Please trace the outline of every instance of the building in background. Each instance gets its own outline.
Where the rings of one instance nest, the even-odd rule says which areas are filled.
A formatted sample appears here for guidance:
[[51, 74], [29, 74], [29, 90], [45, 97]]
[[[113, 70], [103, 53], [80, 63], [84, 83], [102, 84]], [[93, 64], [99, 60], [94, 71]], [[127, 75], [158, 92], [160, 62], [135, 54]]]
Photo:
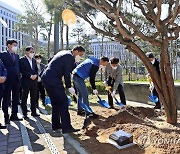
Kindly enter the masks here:
[[30, 36], [29, 35], [22, 32], [16, 32], [15, 29], [15, 25], [18, 21], [17, 15], [22, 14], [22, 13], [14, 8], [2, 2], [0, 2], [0, 18], [6, 22], [7, 26], [8, 27], [4, 27], [0, 22], [0, 52], [6, 50], [6, 41], [9, 39], [15, 39], [19, 42], [18, 43], [20, 49], [23, 45], [28, 45], [29, 42], [26, 40], [29, 40]]

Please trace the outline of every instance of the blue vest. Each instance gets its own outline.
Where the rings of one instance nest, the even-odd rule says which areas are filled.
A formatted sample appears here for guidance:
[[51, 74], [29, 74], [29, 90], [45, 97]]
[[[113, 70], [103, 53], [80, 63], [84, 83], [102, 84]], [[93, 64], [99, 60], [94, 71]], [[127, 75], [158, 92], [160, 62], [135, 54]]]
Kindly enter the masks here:
[[89, 77], [90, 77], [90, 70], [92, 65], [95, 65], [99, 67], [99, 59], [93, 57], [89, 57], [89, 58], [85, 60], [81, 63], [74, 69], [73, 74], [76, 74], [83, 79], [85, 79]]

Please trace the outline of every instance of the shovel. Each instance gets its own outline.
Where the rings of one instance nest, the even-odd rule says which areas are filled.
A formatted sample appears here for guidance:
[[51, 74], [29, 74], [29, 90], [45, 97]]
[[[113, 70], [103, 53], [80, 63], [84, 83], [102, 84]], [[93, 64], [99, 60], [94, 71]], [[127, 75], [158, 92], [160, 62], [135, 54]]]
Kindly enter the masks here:
[[[124, 105], [122, 103], [118, 101], [116, 97], [114, 96], [113, 98], [115, 99], [115, 103], [119, 106], [122, 107]], [[111, 90], [111, 86], [106, 86], [106, 90], [110, 92], [109, 93], [113, 94], [112, 93]]]
[[123, 104], [117, 100], [117, 99], [114, 95], [115, 102], [118, 106], [122, 107], [124, 104]]
[[[91, 121], [89, 115], [86, 113], [93, 113], [92, 109], [85, 104], [81, 102], [79, 102], [79, 104], [85, 111], [85, 117], [82, 129], [86, 129], [91, 123]], [[77, 95], [73, 95], [76, 97], [77, 101], [78, 99]]]
[[109, 104], [104, 100], [103, 101], [97, 93], [97, 96], [99, 100], [97, 101], [101, 106], [106, 108], [110, 108]]
[[153, 94], [152, 92], [150, 96], [149, 94], [149, 98], [152, 102], [157, 103], [158, 101], [158, 97], [154, 95]]

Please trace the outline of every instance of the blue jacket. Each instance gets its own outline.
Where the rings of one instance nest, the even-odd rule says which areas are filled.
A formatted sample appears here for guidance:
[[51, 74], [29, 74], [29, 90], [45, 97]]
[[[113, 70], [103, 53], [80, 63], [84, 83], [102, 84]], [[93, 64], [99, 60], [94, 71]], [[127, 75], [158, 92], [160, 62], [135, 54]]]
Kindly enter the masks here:
[[[0, 59], [0, 77], [4, 76], [5, 77], [7, 78], [7, 71], [3, 64], [3, 63]], [[4, 84], [0, 83], [0, 87], [1, 85], [4, 89]]]
[[73, 74], [76, 74], [83, 79], [85, 79], [89, 77], [90, 77], [90, 72], [92, 65], [94, 65], [98, 67], [99, 69], [99, 62], [100, 60], [94, 57], [89, 57], [89, 58], [85, 60], [81, 63], [74, 69]]
[[74, 57], [71, 52], [72, 51], [61, 51], [56, 54], [47, 66], [47, 67], [43, 72], [42, 77], [42, 81], [45, 85], [46, 86], [50, 86], [57, 87], [62, 86], [62, 77], [64, 77], [66, 88], [70, 88], [71, 86], [71, 73], [73, 69], [75, 61]]

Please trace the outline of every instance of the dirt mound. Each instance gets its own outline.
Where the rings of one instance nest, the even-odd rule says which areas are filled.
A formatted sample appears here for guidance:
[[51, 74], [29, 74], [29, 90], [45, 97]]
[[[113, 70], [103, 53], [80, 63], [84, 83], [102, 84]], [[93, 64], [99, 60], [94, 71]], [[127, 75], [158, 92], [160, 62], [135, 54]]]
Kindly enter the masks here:
[[[79, 134], [73, 136], [79, 140], [83, 147], [91, 154], [95, 153], [99, 154], [103, 153], [104, 154], [114, 154], [118, 153], [122, 154], [135, 153], [145, 153], [147, 154], [156, 153], [160, 154], [165, 153], [169, 154], [174, 153], [180, 153], [180, 141], [179, 137], [180, 131], [180, 125], [175, 126], [168, 124], [163, 120], [165, 120], [164, 111], [156, 111], [151, 108], [124, 106], [117, 111], [112, 109], [102, 108], [98, 106], [93, 106], [93, 111], [101, 116], [97, 119], [92, 119], [91, 123], [86, 130], [82, 130]], [[123, 130], [133, 135], [133, 139], [138, 145], [127, 149], [119, 150], [107, 142], [108, 136], [118, 130]], [[84, 117], [77, 116], [76, 112], [72, 111], [72, 115], [75, 126], [82, 126], [83, 120], [84, 122]], [[180, 123], [180, 118], [178, 114], [178, 123]]]

